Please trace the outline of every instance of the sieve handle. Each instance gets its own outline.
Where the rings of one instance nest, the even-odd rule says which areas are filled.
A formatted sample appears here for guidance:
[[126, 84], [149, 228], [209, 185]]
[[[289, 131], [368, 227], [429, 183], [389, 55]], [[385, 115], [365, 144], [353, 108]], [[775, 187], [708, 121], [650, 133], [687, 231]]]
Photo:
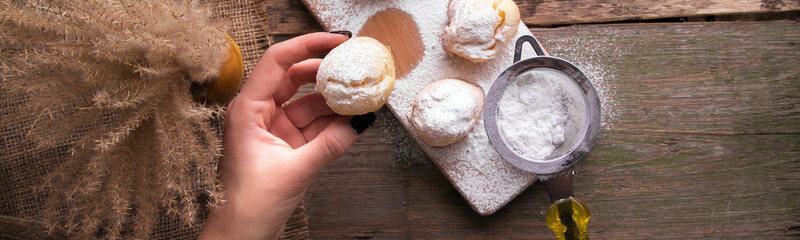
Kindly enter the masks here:
[[532, 47], [538, 56], [545, 56], [545, 54], [542, 48], [536, 38], [530, 35], [524, 35], [517, 39], [515, 46], [514, 58], [513, 63], [515, 63], [521, 60], [521, 56], [523, 43], [528, 42]]
[[569, 197], [564, 199], [560, 199], [552, 203], [546, 213], [545, 223], [555, 234], [559, 240], [589, 240], [587, 229], [588, 222], [591, 215], [587, 206], [581, 201], [573, 197]]
[[573, 171], [573, 167], [570, 167], [560, 172], [554, 174], [545, 180], [543, 180], [547, 190], [550, 197], [551, 202], [554, 202], [558, 200], [574, 196], [573, 191], [572, 179]]
[[552, 203], [548, 209], [546, 215], [546, 224], [556, 235], [559, 240], [588, 240], [587, 225], [591, 214], [588, 208], [584, 203], [573, 196], [572, 183], [573, 167], [569, 167], [563, 171], [555, 174], [544, 181]]

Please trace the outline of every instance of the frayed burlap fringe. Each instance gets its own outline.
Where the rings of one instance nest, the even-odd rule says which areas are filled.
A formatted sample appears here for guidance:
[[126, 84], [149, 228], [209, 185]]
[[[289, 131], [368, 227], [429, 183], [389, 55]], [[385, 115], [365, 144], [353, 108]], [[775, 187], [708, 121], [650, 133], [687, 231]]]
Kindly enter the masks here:
[[[69, 142], [61, 143], [51, 147], [35, 148], [35, 142], [26, 138], [26, 133], [21, 125], [4, 123], [0, 127], [0, 173], [0, 212], [0, 239], [84, 239], [88, 237], [61, 229], [48, 229], [41, 219], [46, 196], [40, 191], [36, 191], [33, 187], [40, 186], [47, 173], [55, 169], [60, 161], [69, 155]], [[246, 77], [252, 70], [261, 55], [271, 43], [269, 36], [265, 3], [261, 0], [208, 0], [213, 6], [214, 17], [227, 23], [229, 33], [239, 45], [243, 54]], [[154, 239], [196, 239], [204, 224], [206, 212], [200, 218], [198, 222], [192, 226], [188, 226], [175, 216], [162, 212], [153, 228], [150, 237]], [[308, 223], [303, 203], [295, 211], [287, 224], [282, 239], [308, 239]], [[0, 115], [14, 115], [16, 107], [26, 100], [21, 96], [2, 93], [0, 97]], [[224, 124], [221, 119], [213, 124], [220, 135]]]

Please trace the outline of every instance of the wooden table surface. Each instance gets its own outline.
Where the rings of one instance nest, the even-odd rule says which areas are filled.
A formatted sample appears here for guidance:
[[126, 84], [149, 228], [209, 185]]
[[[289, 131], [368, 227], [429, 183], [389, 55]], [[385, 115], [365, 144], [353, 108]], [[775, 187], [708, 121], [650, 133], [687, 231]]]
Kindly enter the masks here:
[[[602, 78], [601, 85], [608, 99], [606, 125], [590, 155], [576, 165], [575, 195], [588, 204], [592, 212], [589, 228], [591, 239], [800, 239], [800, 23], [796, 22], [800, 1], [644, 1], [556, 1], [552, 0], [518, 1], [524, 21], [552, 55], [567, 59]], [[440, 172], [425, 156], [389, 111], [384, 108], [378, 112], [378, 121], [347, 154], [321, 173], [310, 188], [305, 199], [311, 236], [315, 239], [359, 238], [398, 239], [553, 239], [552, 232], [544, 225], [544, 213], [549, 204], [545, 187], [538, 182], [494, 215], [481, 217], [473, 211]], [[280, 0], [267, 2], [271, 35], [278, 40], [322, 29], [299, 1]], [[639, 23], [606, 23], [610, 21], [681, 18], [688, 20], [724, 19], [731, 14], [752, 14], [738, 18], [757, 20], [777, 15], [796, 19], [777, 21]]]

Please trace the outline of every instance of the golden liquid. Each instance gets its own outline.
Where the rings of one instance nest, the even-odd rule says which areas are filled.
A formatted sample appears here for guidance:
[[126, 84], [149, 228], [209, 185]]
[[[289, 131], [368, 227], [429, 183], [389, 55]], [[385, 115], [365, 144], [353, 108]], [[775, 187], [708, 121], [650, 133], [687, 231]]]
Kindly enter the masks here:
[[587, 230], [587, 226], [590, 216], [589, 210], [584, 203], [573, 197], [557, 200], [548, 208], [546, 215], [546, 224], [556, 235], [559, 240], [588, 240]]

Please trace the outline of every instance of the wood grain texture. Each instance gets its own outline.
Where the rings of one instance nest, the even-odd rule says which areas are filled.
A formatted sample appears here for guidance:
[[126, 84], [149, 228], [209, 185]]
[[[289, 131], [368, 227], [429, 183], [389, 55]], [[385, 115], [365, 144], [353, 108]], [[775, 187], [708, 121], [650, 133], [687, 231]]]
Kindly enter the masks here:
[[269, 20], [269, 35], [274, 35], [299, 34], [313, 32], [323, 31], [321, 26], [314, 17], [307, 9], [300, 0], [271, 0], [266, 2], [266, 9]]
[[[685, 24], [633, 24], [591, 25], [553, 29], [531, 29], [552, 54], [572, 61], [588, 72], [602, 72], [602, 86], [610, 99], [604, 110], [613, 113], [590, 155], [576, 166], [575, 192], [593, 211], [588, 230], [593, 239], [796, 239], [800, 234], [800, 82], [800, 22], [749, 22], [743, 23]], [[549, 203], [543, 184], [536, 183], [504, 208], [489, 217], [478, 217], [433, 164], [421, 152], [391, 113], [385, 109], [378, 112], [379, 120], [347, 154], [321, 173], [309, 189], [306, 199], [312, 239], [361, 238], [392, 239], [552, 239], [552, 233], [544, 226], [544, 213]]]
[[[789, 11], [800, 10], [800, 1], [792, 0], [712, 0], [708, 1], [670, 0], [655, 1], [651, 0], [627, 0], [623, 1], [605, 0], [578, 0], [570, 1], [548, 0], [515, 0], [520, 9], [522, 21], [530, 26], [540, 26], [563, 25], [582, 23], [593, 23], [630, 20], [641, 20], [712, 15], [722, 15]], [[322, 27], [299, 0], [273, 0], [266, 3], [271, 35], [290, 34], [299, 34], [318, 31], [322, 31]]]
[[542, 26], [606, 22], [629, 20], [640, 20], [711, 15], [741, 14], [752, 13], [775, 12], [794, 10], [800, 9], [800, 2], [796, 1], [770, 0], [713, 0], [703, 1], [681, 0], [663, 0], [659, 1], [647, 0], [591, 0], [569, 1], [549, 0], [517, 1], [518, 5], [523, 16], [522, 20], [529, 25]]

